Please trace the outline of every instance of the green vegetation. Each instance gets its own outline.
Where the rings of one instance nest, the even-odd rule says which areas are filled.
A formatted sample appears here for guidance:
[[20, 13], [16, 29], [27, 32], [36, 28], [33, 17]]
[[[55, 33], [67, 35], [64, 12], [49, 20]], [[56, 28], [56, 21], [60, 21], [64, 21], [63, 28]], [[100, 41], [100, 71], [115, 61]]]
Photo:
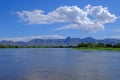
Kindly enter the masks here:
[[0, 48], [72, 48], [76, 46], [20, 46], [14, 45], [16, 46], [8, 45], [0, 45]]
[[81, 50], [120, 50], [120, 43], [112, 45], [113, 44], [109, 44], [99, 43], [81, 43], [74, 49]]
[[80, 50], [120, 50], [120, 48], [103, 48], [99, 47], [95, 48], [90, 48], [83, 47], [79, 48], [75, 48], [73, 49]]
[[120, 43], [112, 45], [112, 44], [96, 43], [82, 43], [84, 42], [81, 43], [76, 46], [20, 46], [14, 45], [16, 46], [8, 45], [0, 45], [0, 48], [73, 48], [77, 50], [120, 50]]

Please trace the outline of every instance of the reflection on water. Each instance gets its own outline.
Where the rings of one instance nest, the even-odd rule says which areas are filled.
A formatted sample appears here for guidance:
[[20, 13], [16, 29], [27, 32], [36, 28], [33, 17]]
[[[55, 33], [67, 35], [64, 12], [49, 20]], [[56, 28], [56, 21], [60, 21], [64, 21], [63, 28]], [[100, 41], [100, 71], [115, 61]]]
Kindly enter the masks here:
[[120, 52], [118, 51], [83, 51], [68, 49], [52, 48], [48, 48], [36, 49], [38, 48], [32, 49], [28, 49], [22, 48], [24, 49], [0, 49], [0, 80], [120, 80]]

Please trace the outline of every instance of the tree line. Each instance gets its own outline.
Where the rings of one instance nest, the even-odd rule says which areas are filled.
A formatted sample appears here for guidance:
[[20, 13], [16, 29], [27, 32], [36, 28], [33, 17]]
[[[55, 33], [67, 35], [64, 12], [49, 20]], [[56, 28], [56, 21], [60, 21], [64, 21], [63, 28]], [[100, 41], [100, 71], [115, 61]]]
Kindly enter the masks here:
[[23, 46], [11, 45], [0, 45], [0, 48], [68, 48], [77, 47], [75, 46]]
[[87, 43], [81, 42], [83, 43], [78, 44], [77, 48], [78, 47], [88, 47], [92, 48], [96, 47], [109, 48], [120, 48], [120, 43], [114, 44], [105, 44], [100, 42], [96, 43], [89, 43], [91, 42]]
[[0, 48], [72, 48], [81, 47], [85, 47], [88, 48], [86, 47], [91, 48], [99, 47], [106, 48], [120, 48], [120, 43], [114, 44], [106, 44], [98, 42], [99, 43], [89, 43], [91, 42], [87, 43], [81, 42], [83, 43], [81, 43], [76, 46], [71, 46], [73, 45], [67, 46], [24, 46], [10, 45], [0, 45]]

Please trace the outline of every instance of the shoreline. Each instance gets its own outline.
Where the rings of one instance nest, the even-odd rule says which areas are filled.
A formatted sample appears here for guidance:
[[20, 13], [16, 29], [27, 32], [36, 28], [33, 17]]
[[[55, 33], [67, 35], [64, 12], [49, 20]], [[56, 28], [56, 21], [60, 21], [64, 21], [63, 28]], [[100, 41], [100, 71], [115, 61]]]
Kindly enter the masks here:
[[100, 47], [92, 48], [82, 47], [78, 47], [80, 48], [72, 48], [75, 50], [115, 50], [120, 51], [120, 48], [104, 48]]
[[1, 49], [13, 49], [26, 48], [30, 49], [31, 48], [70, 48], [76, 50], [92, 50], [90, 51], [97, 50], [108, 50], [113, 51], [111, 50], [120, 51], [120, 48], [106, 48], [98, 47], [94, 48], [82, 47], [16, 47], [18, 48], [12, 47], [7, 47], [5, 48], [0, 48]]

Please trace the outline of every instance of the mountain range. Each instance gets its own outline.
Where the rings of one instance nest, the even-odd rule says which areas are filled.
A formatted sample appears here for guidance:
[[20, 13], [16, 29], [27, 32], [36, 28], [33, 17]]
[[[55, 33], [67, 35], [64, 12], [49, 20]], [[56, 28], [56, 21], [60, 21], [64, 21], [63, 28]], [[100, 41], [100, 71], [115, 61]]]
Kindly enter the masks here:
[[107, 44], [113, 44], [120, 43], [120, 39], [116, 39], [108, 38], [99, 40], [101, 39], [95, 39], [91, 37], [87, 37], [82, 39], [78, 38], [74, 38], [68, 37], [64, 39], [34, 39], [27, 42], [19, 41], [16, 42], [12, 41], [8, 41], [4, 40], [0, 42], [0, 45], [11, 45], [16, 46], [14, 45], [21, 46], [76, 46], [80, 43], [82, 42], [87, 43], [89, 42], [94, 43], [98, 43], [99, 42]]

